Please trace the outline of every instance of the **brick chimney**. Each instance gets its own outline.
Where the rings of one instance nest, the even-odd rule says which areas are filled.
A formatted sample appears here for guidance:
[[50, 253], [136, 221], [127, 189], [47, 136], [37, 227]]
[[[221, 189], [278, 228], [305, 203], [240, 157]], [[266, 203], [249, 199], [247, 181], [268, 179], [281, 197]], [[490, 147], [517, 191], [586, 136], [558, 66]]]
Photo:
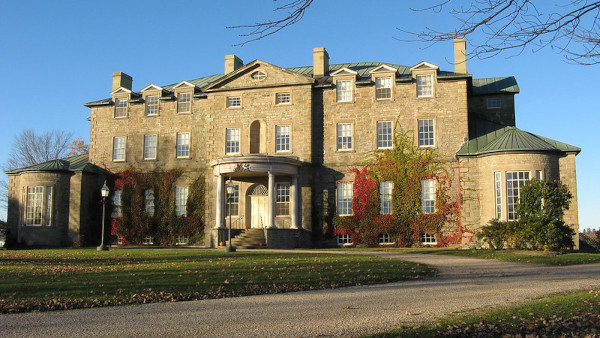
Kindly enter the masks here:
[[456, 38], [453, 42], [454, 49], [454, 53], [455, 73], [468, 73], [466, 61], [467, 61], [466, 52], [466, 42], [465, 38]]
[[231, 54], [233, 55], [226, 55], [225, 57], [224, 74], [227, 74], [236, 70], [242, 67], [243, 65], [243, 61], [235, 55]]
[[322, 77], [328, 75], [329, 67], [329, 56], [325, 48], [321, 47], [313, 48], [313, 77], [317, 78]]
[[132, 77], [122, 72], [114, 72], [112, 76], [112, 88], [111, 92], [121, 87], [131, 90], [132, 86]]

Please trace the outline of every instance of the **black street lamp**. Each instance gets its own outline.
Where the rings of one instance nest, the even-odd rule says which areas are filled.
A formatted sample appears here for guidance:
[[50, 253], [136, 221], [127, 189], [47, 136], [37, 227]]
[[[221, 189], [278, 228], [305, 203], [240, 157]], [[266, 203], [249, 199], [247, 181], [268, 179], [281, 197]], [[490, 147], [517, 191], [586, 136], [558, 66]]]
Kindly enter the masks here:
[[236, 248], [231, 245], [231, 224], [232, 226], [231, 217], [232, 217], [231, 212], [231, 204], [233, 196], [235, 186], [232, 181], [232, 177], [229, 177], [229, 179], [226, 185], [227, 197], [228, 210], [229, 216], [228, 239], [228, 245], [225, 251], [228, 252], [235, 252]]
[[105, 213], [106, 197], [108, 197], [110, 191], [106, 184], [106, 180], [101, 189], [101, 193], [103, 206], [102, 217], [102, 225], [101, 240], [101, 244], [97, 248], [98, 251], [104, 251], [109, 250], [108, 245], [107, 247], [104, 243], [105, 231]]

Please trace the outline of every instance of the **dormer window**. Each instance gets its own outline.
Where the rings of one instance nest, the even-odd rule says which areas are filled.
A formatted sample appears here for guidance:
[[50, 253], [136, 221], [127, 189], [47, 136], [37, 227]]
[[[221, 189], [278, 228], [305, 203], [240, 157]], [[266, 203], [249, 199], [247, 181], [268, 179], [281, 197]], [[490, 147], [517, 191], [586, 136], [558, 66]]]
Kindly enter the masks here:
[[352, 81], [350, 80], [338, 80], [336, 83], [336, 90], [337, 102], [351, 102], [352, 100]]
[[375, 82], [376, 88], [376, 99], [378, 100], [387, 99], [391, 99], [392, 97], [392, 80], [391, 76], [386, 78], [377, 78]]
[[191, 93], [179, 93], [177, 97], [177, 112], [180, 113], [189, 113], [191, 110]]
[[417, 97], [432, 97], [433, 95], [433, 76], [434, 75], [431, 74], [427, 75], [418, 75], [416, 76], [417, 84]]
[[487, 109], [501, 109], [502, 105], [502, 102], [500, 98], [496, 97], [491, 97], [493, 98], [487, 98], [486, 103]]
[[150, 96], [147, 96], [145, 100], [146, 102], [146, 114], [147, 116], [151, 116], [158, 115], [158, 104], [159, 100], [158, 96], [154, 95]]
[[126, 98], [117, 98], [115, 101], [115, 106], [114, 117], [117, 118], [126, 117], [127, 115], [127, 111], [128, 99]]
[[267, 75], [265, 72], [261, 71], [256, 71], [251, 74], [251, 78], [258, 81], [266, 79]]

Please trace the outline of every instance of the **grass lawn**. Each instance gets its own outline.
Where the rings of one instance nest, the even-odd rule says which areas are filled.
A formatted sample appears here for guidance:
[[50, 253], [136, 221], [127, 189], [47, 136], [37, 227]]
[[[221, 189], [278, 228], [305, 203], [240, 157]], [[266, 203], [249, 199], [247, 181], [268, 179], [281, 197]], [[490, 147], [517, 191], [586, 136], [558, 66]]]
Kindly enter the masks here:
[[600, 263], [600, 253], [588, 253], [574, 252], [561, 254], [557, 254], [552, 252], [517, 250], [465, 250], [442, 248], [340, 248], [330, 250], [347, 251], [373, 251], [396, 252], [422, 254], [454, 255], [459, 256], [488, 259], [493, 259], [514, 262], [549, 265], [568, 265]]
[[435, 270], [415, 263], [365, 256], [245, 251], [230, 253], [212, 250], [178, 249], [117, 249], [99, 252], [93, 249], [30, 250], [0, 251], [0, 313], [41, 311], [156, 302], [163, 302], [274, 293], [379, 283], [413, 279], [435, 275]]
[[522, 305], [508, 308], [460, 315], [441, 319], [432, 324], [418, 324], [410, 326], [404, 326], [396, 330], [376, 335], [376, 337], [501, 337], [507, 334], [519, 334], [523, 337], [529, 335], [537, 337], [554, 336], [582, 336], [600, 334], [600, 290], [592, 290], [566, 294], [554, 295]]

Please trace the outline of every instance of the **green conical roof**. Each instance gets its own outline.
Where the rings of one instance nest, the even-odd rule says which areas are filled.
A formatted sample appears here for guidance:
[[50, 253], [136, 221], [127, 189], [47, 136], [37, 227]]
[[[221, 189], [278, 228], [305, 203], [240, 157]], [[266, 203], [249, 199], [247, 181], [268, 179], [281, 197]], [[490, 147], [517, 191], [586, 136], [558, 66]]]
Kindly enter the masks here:
[[81, 171], [97, 173], [102, 172], [101, 168], [89, 163], [88, 153], [83, 154], [61, 159], [52, 160], [27, 167], [10, 170], [5, 172], [7, 175], [18, 174], [23, 172], [44, 171], [51, 171], [49, 172], [58, 171]]

